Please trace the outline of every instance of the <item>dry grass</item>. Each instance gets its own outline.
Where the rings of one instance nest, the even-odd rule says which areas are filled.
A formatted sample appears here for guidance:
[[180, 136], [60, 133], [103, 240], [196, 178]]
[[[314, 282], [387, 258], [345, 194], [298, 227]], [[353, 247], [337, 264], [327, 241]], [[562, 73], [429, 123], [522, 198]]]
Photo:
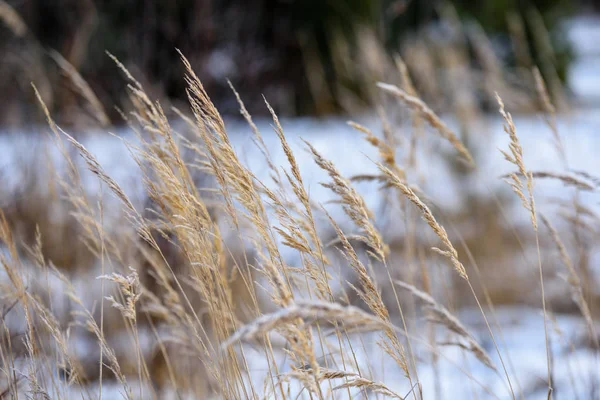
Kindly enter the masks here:
[[[266, 162], [273, 182], [261, 182], [235, 151], [224, 120], [183, 54], [191, 116], [178, 111], [188, 132], [177, 132], [161, 107], [125, 67], [112, 57], [124, 74], [133, 111], [123, 115], [137, 140], [124, 142], [138, 165], [149, 206], [145, 211], [103, 167], [91, 150], [56, 124], [39, 94], [35, 91], [66, 167], [40, 179], [55, 190], [36, 194], [32, 189], [22, 195], [37, 199], [26, 210], [42, 210], [31, 216], [20, 215], [13, 204], [0, 210], [0, 262], [3, 272], [2, 301], [8, 305], [0, 320], [0, 381], [0, 398], [69, 398], [76, 389], [82, 399], [108, 397], [108, 383], [115, 384], [124, 398], [281, 398], [425, 398], [440, 397], [441, 387], [424, 387], [419, 373], [428, 361], [434, 371], [433, 386], [440, 386], [439, 364], [446, 356], [442, 348], [451, 344], [464, 358], [476, 360], [494, 372], [498, 393], [479, 380], [472, 365], [454, 365], [463, 379], [489, 397], [525, 397], [519, 382], [519, 371], [514, 371], [487, 287], [475, 257], [455, 222], [418, 187], [417, 149], [426, 141], [423, 120], [455, 149], [456, 157], [475, 167], [474, 157], [452, 129], [419, 97], [408, 68], [400, 58], [396, 60], [404, 90], [389, 84], [378, 84], [414, 113], [409, 146], [404, 147], [382, 107], [382, 136], [360, 124], [349, 122], [377, 152], [377, 175], [362, 175], [349, 179], [311, 143], [304, 141], [311, 158], [330, 180], [322, 185], [330, 190], [350, 221], [335, 220], [314, 197], [302, 174], [302, 164], [285, 134], [284, 126], [268, 103], [274, 130], [288, 165], [276, 167], [261, 133], [235, 90], [240, 109]], [[518, 171], [505, 177], [530, 216], [535, 235], [546, 339], [549, 397], [554, 386], [547, 305], [534, 190], [535, 179], [559, 179], [569, 189], [594, 193], [599, 184], [592, 175], [568, 171], [554, 173], [528, 170], [514, 120], [498, 96], [510, 143], [503, 155]], [[580, 276], [582, 269], [548, 219], [542, 217], [567, 272], [565, 290], [571, 293], [598, 352], [594, 313]], [[389, 218], [405, 227], [401, 249], [389, 245], [377, 216], [352, 182], [377, 180], [383, 194], [397, 200], [399, 213]], [[468, 299], [478, 307], [497, 355], [492, 356], [478, 336], [458, 318], [455, 287], [469, 287]], [[75, 69], [56, 56], [100, 124], [109, 124], [103, 107]], [[556, 123], [556, 111], [537, 72], [533, 73], [559, 152], [565, 153]], [[60, 201], [76, 228], [61, 235], [48, 217], [48, 203]], [[85, 188], [81, 168], [86, 168], [117, 201], [109, 204], [104, 197], [90, 198]], [[502, 82], [502, 71], [483, 37], [477, 36], [478, 53], [486, 62], [487, 74]], [[56, 240], [84, 250], [73, 260], [58, 257]], [[594, 213], [574, 204], [577, 227], [586, 226], [580, 214], [592, 219]], [[82, 336], [92, 344], [89, 358], [73, 347]], [[90, 303], [76, 283], [85, 272], [85, 291], [99, 285]], [[393, 372], [376, 373], [388, 359], [397, 365]], [[295, 266], [282, 253], [285, 246], [297, 256]], [[16, 312], [21, 332], [6, 322]], [[524, 255], [527, 237], [515, 236]], [[441, 340], [435, 325], [446, 327], [446, 340]], [[466, 107], [461, 124], [468, 127], [471, 117]], [[209, 177], [212, 187], [198, 185], [199, 177]], [[481, 214], [504, 214], [502, 205]], [[477, 292], [484, 292], [488, 308], [482, 307]], [[0, 11], [8, 21], [11, 15], [0, 1]], [[327, 228], [336, 238], [325, 245]], [[582, 239], [576, 236], [581, 254], [586, 249]], [[440, 259], [452, 268], [435, 268]], [[418, 321], [423, 314], [428, 317], [427, 326]], [[58, 309], [61, 302], [68, 303], [67, 311]], [[108, 217], [106, 206], [116, 208]], [[400, 394], [397, 387], [409, 388]]]
[[475, 161], [465, 146], [451, 129], [419, 98], [412, 96], [396, 86], [383, 83], [378, 83], [378, 86], [385, 91], [390, 93], [397, 97], [409, 107], [419, 113], [421, 117], [429, 123], [432, 128], [451, 144], [467, 163], [474, 167]]

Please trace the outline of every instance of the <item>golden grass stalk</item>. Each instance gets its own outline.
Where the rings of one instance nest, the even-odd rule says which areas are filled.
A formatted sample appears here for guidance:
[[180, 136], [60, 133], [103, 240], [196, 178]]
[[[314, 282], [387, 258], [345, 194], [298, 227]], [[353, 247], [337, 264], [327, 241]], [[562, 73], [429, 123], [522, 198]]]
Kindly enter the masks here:
[[19, 252], [11, 229], [4, 213], [0, 208], [0, 245], [2, 245], [7, 249], [4, 251], [0, 251], [0, 264], [4, 270], [12, 286], [16, 292], [13, 296], [21, 303], [25, 318], [25, 323], [26, 329], [23, 341], [29, 358], [29, 364], [28, 373], [25, 377], [31, 381], [32, 385], [37, 385], [38, 379], [37, 365], [35, 363], [36, 358], [40, 356], [40, 350], [36, 331], [33, 308], [27, 292], [28, 288], [23, 276], [24, 267], [19, 256]]
[[[506, 151], [500, 150], [506, 160], [518, 168], [518, 173], [510, 174], [506, 181], [521, 200], [524, 207], [530, 212], [530, 217], [534, 228], [537, 232], [538, 226], [535, 204], [533, 194], [534, 182], [532, 173], [526, 169], [523, 157], [523, 149], [520, 143], [514, 123], [511, 114], [505, 111], [504, 103], [497, 93], [496, 98], [500, 106], [500, 112], [505, 121], [504, 130], [510, 137], [510, 142], [509, 146], [510, 154]], [[525, 177], [526, 187], [522, 182], [518, 175]], [[525, 189], [527, 192], [527, 197], [525, 194]]]
[[[310, 277], [316, 284], [322, 299], [333, 300], [333, 295], [328, 280], [329, 278], [326, 269], [329, 262], [324, 253], [323, 245], [317, 231], [316, 224], [309, 195], [302, 177], [298, 163], [286, 138], [283, 129], [277, 116], [271, 106], [265, 101], [275, 124], [274, 128], [291, 168], [291, 175], [285, 172], [286, 177], [292, 188], [294, 194], [300, 203], [302, 208], [299, 212], [300, 218], [291, 217], [285, 207], [292, 209], [296, 208], [295, 203], [281, 204], [281, 200], [271, 196], [275, 203], [280, 205], [278, 209], [278, 215], [285, 217], [290, 222], [286, 225], [291, 233], [296, 232], [295, 236], [280, 231], [288, 244], [296, 242], [298, 245], [298, 238], [305, 244], [297, 248], [313, 258], [314, 262], [304, 262], [305, 268]], [[302, 233], [307, 233], [310, 240]], [[315, 268], [318, 263], [319, 271]]]
[[382, 164], [378, 164], [378, 168], [387, 179], [391, 185], [399, 189], [420, 211], [424, 219], [443, 243], [445, 250], [435, 247], [431, 249], [449, 259], [457, 273], [465, 280], [469, 279], [465, 268], [458, 258], [458, 253], [451, 242], [444, 227], [439, 224], [429, 208], [404, 181], [393, 172]]
[[370, 275], [367, 269], [360, 260], [354, 249], [337, 223], [328, 215], [330, 221], [336, 232], [344, 250], [343, 255], [357, 274], [361, 289], [359, 290], [356, 288], [358, 294], [373, 313], [383, 321], [390, 322], [390, 318], [388, 310], [384, 303], [379, 290]]
[[278, 170], [273, 163], [271, 155], [265, 143], [262, 135], [260, 131], [254, 122], [250, 114], [247, 110], [244, 103], [241, 98], [239, 94], [235, 89], [230, 81], [228, 81], [229, 86], [233, 92], [240, 107], [240, 113], [246, 121], [251, 128], [254, 136], [253, 139], [259, 149], [262, 153], [270, 169], [275, 175], [273, 178], [276, 182], [276, 183], [280, 183], [281, 179]]
[[68, 333], [63, 331], [59, 322], [51, 310], [44, 306], [42, 302], [30, 295], [33, 307], [35, 308], [37, 315], [51, 335], [60, 352], [60, 358], [64, 360], [61, 366], [65, 371], [69, 371], [69, 377], [68, 381], [70, 385], [76, 383], [83, 386], [87, 380], [82, 367], [78, 361], [72, 356], [68, 346]]
[[451, 144], [468, 164], [475, 167], [475, 162], [470, 153], [454, 132], [420, 99], [410, 95], [403, 90], [394, 85], [378, 82], [377, 86], [387, 92], [395, 96], [405, 103], [408, 107], [417, 112], [428, 122], [430, 126], [436, 130], [439, 134]]
[[[340, 201], [345, 212], [356, 225], [361, 228], [365, 236], [358, 238], [370, 247], [368, 254], [383, 264], [391, 282], [391, 274], [386, 262], [386, 257], [389, 253], [389, 248], [383, 241], [381, 235], [372, 221], [373, 215], [367, 206], [363, 198], [354, 188], [347, 179], [342, 176], [332, 162], [326, 159], [309, 143], [305, 141], [317, 165], [327, 173], [334, 183], [322, 184], [340, 197]], [[412, 385], [412, 379], [404, 348], [398, 339], [397, 335], [391, 331], [386, 331], [386, 335], [391, 342], [380, 341], [379, 345], [385, 350], [404, 371]], [[371, 309], [386, 320], [390, 320], [387, 309], [381, 300], [376, 298], [380, 297], [372, 281], [363, 292], [365, 300]], [[345, 250], [350, 253], [348, 259], [351, 263], [358, 259], [353, 249], [342, 234], [340, 229], [336, 228], [339, 238], [346, 242]], [[404, 315], [395, 289], [392, 285], [392, 289], [404, 328], [407, 329]], [[416, 365], [409, 340], [408, 347], [412, 360], [413, 365], [416, 371]], [[371, 281], [367, 274], [363, 272], [363, 279]], [[360, 270], [355, 264], [354, 268]]]
[[[507, 161], [516, 166], [520, 174], [526, 181], [526, 187], [517, 173], [511, 174], [507, 182], [520, 199], [525, 209], [529, 211], [532, 224], [535, 232], [538, 261], [538, 268], [542, 299], [542, 306], [544, 317], [544, 323], [547, 363], [548, 397], [550, 400], [553, 390], [550, 341], [548, 329], [545, 290], [539, 240], [537, 215], [536, 210], [533, 191], [534, 187], [533, 174], [525, 168], [523, 156], [523, 149], [518, 138], [515, 124], [510, 113], [506, 112], [503, 101], [496, 92], [496, 97], [500, 107], [499, 110], [505, 121], [504, 130], [510, 137], [510, 142], [509, 146], [510, 154], [506, 151], [500, 150]], [[525, 186], [527, 190], [527, 198], [525, 194]]]
[[[239, 203], [246, 211], [245, 217], [255, 229], [256, 235], [254, 242], [258, 256], [260, 257], [262, 270], [274, 289], [272, 299], [278, 306], [287, 307], [293, 306], [295, 301], [287, 268], [281, 255], [255, 177], [250, 170], [243, 165], [237, 156], [230, 141], [222, 118], [206, 92], [187, 59], [181, 54], [182, 61], [186, 69], [187, 93], [196, 121], [200, 138], [205, 144], [211, 168], [217, 179], [225, 196], [229, 196], [228, 192], [235, 195]], [[306, 328], [302, 318], [295, 318], [279, 329], [292, 346], [291, 357], [301, 364], [309, 364], [317, 372], [319, 368], [313, 346], [314, 341], [310, 330]], [[230, 206], [227, 210], [234, 221], [237, 221], [237, 212]], [[316, 389], [319, 397], [323, 397], [319, 386], [308, 385], [309, 390]], [[235, 224], [239, 231], [239, 225]]]
[[401, 181], [393, 172], [382, 165], [378, 164], [380, 171], [387, 177], [390, 184], [398, 188], [420, 211], [424, 219], [440, 239], [445, 246], [446, 250], [442, 250], [434, 247], [433, 250], [446, 257], [450, 260], [454, 268], [461, 277], [466, 280], [482, 314], [498, 355], [507, 379], [508, 384], [513, 398], [515, 397], [510, 378], [507, 371], [493, 332], [488, 322], [487, 318], [471, 284], [465, 268], [458, 258], [458, 253], [450, 241], [444, 228], [437, 221], [428, 207], [405, 182]]
[[138, 231], [141, 237], [154, 247], [158, 247], [153, 239], [148, 227], [144, 224], [143, 219], [121, 187], [106, 173], [97, 160], [83, 145], [74, 138], [59, 127], [56, 124], [52, 118], [48, 109], [41, 97], [35, 85], [32, 85], [36, 96], [45, 115], [51, 129], [56, 136], [57, 140], [60, 140], [61, 134], [65, 136], [70, 143], [79, 151], [79, 153], [86, 163], [90, 171], [100, 178], [125, 206], [128, 217], [138, 225]]
[[[326, 380], [342, 379], [359, 376], [357, 373], [343, 370], [335, 370], [327, 368], [320, 368], [317, 375], [312, 369], [300, 368], [292, 366], [292, 371], [282, 374], [277, 377], [279, 382], [288, 382], [293, 379], [295, 379], [303, 383], [304, 385], [309, 387], [317, 385]], [[331, 393], [336, 389], [330, 383]], [[313, 379], [307, 381], [307, 377], [312, 377]], [[312, 388], [313, 392], [315, 392], [315, 388]], [[348, 395], [351, 395], [348, 389]]]
[[402, 79], [403, 86], [407, 94], [414, 97], [417, 97], [417, 91], [412, 80], [407, 66], [403, 59], [397, 54], [394, 58], [394, 62], [399, 72]]
[[[284, 240], [283, 244], [295, 249], [300, 252], [305, 274], [315, 285], [317, 292], [317, 297], [321, 300], [334, 301], [334, 294], [329, 282], [330, 278], [326, 268], [330, 263], [324, 253], [324, 247], [317, 231], [315, 218], [313, 213], [309, 194], [303, 181], [297, 161], [285, 137], [283, 129], [275, 112], [265, 99], [266, 104], [271, 114], [275, 124], [274, 128], [291, 168], [291, 175], [284, 170], [285, 175], [292, 188], [295, 195], [301, 206], [300, 208], [293, 202], [284, 203], [284, 190], [279, 173], [274, 167], [262, 138], [255, 126], [253, 129], [258, 137], [259, 147], [264, 146], [263, 152], [275, 176], [273, 178], [282, 190], [279, 197], [265, 187], [265, 191], [276, 207], [276, 213], [284, 229], [275, 228]], [[343, 367], [346, 368], [346, 360], [342, 344], [342, 334], [334, 322]], [[324, 343], [320, 326], [316, 325], [322, 348]], [[308, 295], [312, 299], [312, 291], [307, 282]], [[242, 104], [242, 115], [247, 114]], [[292, 216], [291, 212], [297, 213], [299, 217]], [[354, 351], [350, 345], [352, 356], [354, 356]], [[251, 122], [249, 115], [245, 118]]]
[[345, 212], [359, 228], [363, 229], [364, 237], [364, 242], [371, 248], [374, 253], [380, 260], [384, 259], [389, 250], [384, 243], [380, 234], [372, 222], [373, 214], [367, 206], [362, 196], [355, 190], [347, 179], [343, 177], [332, 162], [326, 159], [308, 142], [304, 141], [318, 166], [328, 174], [334, 183], [328, 184], [321, 184], [325, 187], [330, 189], [341, 198], [342, 205]]
[[249, 213], [248, 218], [251, 223], [255, 225], [268, 250], [268, 258], [264, 264], [266, 274], [277, 291], [274, 300], [283, 305], [289, 305], [293, 300], [293, 296], [284, 275], [284, 270], [278, 248], [275, 242], [261, 197], [256, 187], [252, 173], [241, 164], [229, 140], [222, 118], [209, 98], [202, 84], [194, 72], [189, 63], [182, 55], [182, 59], [187, 72], [186, 79], [189, 85], [188, 96], [199, 127], [199, 131], [208, 151], [209, 159], [212, 170], [217, 178], [228, 204], [228, 212], [233, 216], [237, 215], [231, 202], [228, 192], [230, 191], [236, 194], [240, 203]]

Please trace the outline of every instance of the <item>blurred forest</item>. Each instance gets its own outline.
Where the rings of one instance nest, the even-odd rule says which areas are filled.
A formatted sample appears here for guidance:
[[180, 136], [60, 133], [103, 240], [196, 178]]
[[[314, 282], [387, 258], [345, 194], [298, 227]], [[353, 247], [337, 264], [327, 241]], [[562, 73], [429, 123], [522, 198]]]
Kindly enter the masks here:
[[[441, 2], [426, 0], [185, 0], [156, 1], [138, 0], [7, 0], [0, 2], [0, 13], [5, 23], [0, 25], [0, 43], [2, 58], [0, 62], [0, 89], [4, 96], [4, 105], [0, 110], [0, 125], [15, 127], [30, 123], [36, 106], [31, 99], [30, 81], [36, 82], [47, 102], [63, 124], [80, 123], [80, 113], [72, 112], [76, 103], [72, 82], [66, 79], [50, 50], [56, 50], [82, 75], [105, 106], [113, 123], [118, 123], [119, 117], [113, 106], [125, 109], [123, 83], [115, 64], [104, 52], [112, 53], [134, 72], [151, 94], [175, 106], [185, 99], [185, 83], [176, 48], [188, 57], [216, 104], [227, 114], [237, 113], [237, 105], [228, 85], [228, 79], [240, 93], [252, 113], [264, 113], [261, 95], [265, 95], [281, 115], [321, 115], [346, 111], [348, 107], [367, 106], [373, 81], [382, 78], [375, 70], [382, 64], [376, 56], [388, 61], [396, 54], [402, 54], [403, 42], [425, 27], [432, 27], [449, 16], [465, 23], [476, 22], [488, 35], [508, 66], [515, 65], [517, 56], [508, 39], [511, 21], [520, 20], [528, 41], [534, 41], [532, 19], [541, 23], [552, 42], [557, 73], [564, 80], [571, 55], [560, 26], [560, 21], [576, 12], [578, 7], [594, 7], [594, 1], [580, 2], [565, 0], [493, 0], [479, 1], [457, 0]], [[537, 65], [542, 54], [531, 46], [532, 63]]]

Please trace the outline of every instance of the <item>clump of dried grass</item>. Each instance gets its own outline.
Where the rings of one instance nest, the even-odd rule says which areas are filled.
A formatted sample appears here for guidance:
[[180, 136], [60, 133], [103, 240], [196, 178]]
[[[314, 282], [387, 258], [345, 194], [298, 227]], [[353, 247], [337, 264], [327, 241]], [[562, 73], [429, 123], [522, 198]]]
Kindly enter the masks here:
[[[125, 117], [137, 136], [138, 144], [126, 143], [141, 170], [147, 195], [153, 201], [152, 218], [139, 211], [120, 185], [106, 173], [94, 155], [80, 142], [57, 126], [35, 90], [54, 136], [68, 164], [68, 179], [60, 180], [91, 253], [102, 262], [101, 279], [117, 283], [116, 295], [104, 297], [118, 312], [127, 335], [132, 337], [137, 357], [135, 370], [143, 398], [142, 385], [154, 381], [153, 368], [144, 356], [138, 330], [146, 328], [152, 332], [168, 373], [169, 386], [176, 391], [188, 386], [197, 398], [208, 395], [194, 387], [196, 364], [185, 364], [184, 357], [202, 365], [209, 392], [223, 398], [261, 398], [248, 359], [248, 345], [236, 343], [252, 341], [267, 364], [263, 394], [283, 398], [295, 397], [284, 384], [295, 378], [311, 398], [335, 398], [341, 389], [352, 395], [351, 389], [394, 398], [402, 398], [385, 383], [369, 378], [375, 355], [368, 354], [368, 365], [360, 365], [355, 350], [359, 345], [366, 351], [363, 334], [376, 330], [380, 348], [403, 369], [415, 399], [424, 398], [405, 315], [394, 285], [404, 288], [424, 303], [432, 320], [458, 335], [459, 341], [450, 343], [474, 355], [481, 363], [498, 373], [490, 356], [469, 330], [444, 306], [412, 284], [392, 279], [389, 250], [362, 195], [312, 144], [305, 142], [316, 164], [327, 173], [332, 182], [323, 184], [337, 195], [344, 210], [360, 231], [357, 235], [344, 234], [337, 221], [326, 215], [336, 234], [343, 261], [340, 266], [329, 259], [317, 228], [319, 211], [302, 176], [300, 163], [294, 154], [275, 111], [266, 103], [290, 169], [276, 168], [260, 132], [234, 89], [241, 113], [251, 127], [257, 145], [265, 157], [276, 189], [259, 180], [235, 152], [222, 117], [186, 58], [182, 56], [193, 119], [178, 112], [190, 130], [190, 137], [175, 131], [158, 102], [151, 100], [142, 86], [120, 62], [111, 56], [125, 75], [133, 111]], [[367, 127], [350, 122], [380, 154], [379, 175], [361, 175], [356, 180], [376, 180], [401, 192], [403, 213], [406, 200], [413, 204], [443, 245], [432, 249], [449, 260], [459, 277], [469, 285], [493, 339], [512, 394], [516, 399], [501, 353], [464, 266], [444, 227], [440, 224], [422, 196], [408, 182], [408, 173], [414, 173], [417, 141], [423, 119], [454, 147], [462, 159], [474, 166], [474, 158], [455, 133], [419, 97], [402, 60], [396, 60], [406, 90], [385, 83], [378, 86], [398, 98], [414, 112], [414, 130], [409, 150], [409, 169], [403, 169], [396, 154], [396, 141], [385, 113], [381, 112], [385, 132], [382, 140]], [[11, 284], [11, 295], [25, 310], [25, 352], [28, 362], [27, 380], [32, 394], [41, 398], [54, 392], [42, 380], [50, 359], [69, 372], [69, 385], [86, 386], [89, 376], [69, 348], [71, 326], [64, 327], [47, 303], [28, 289], [19, 250], [1, 211], [0, 238], [9, 251], [0, 253], [0, 261]], [[134, 398], [135, 386], [120, 354], [110, 346], [103, 305], [100, 317], [86, 306], [67, 277], [42, 255], [42, 235], [36, 235], [36, 245], [28, 252], [38, 268], [57, 277], [66, 287], [65, 293], [76, 309], [69, 324], [89, 331], [100, 349], [100, 395], [105, 365], [121, 386], [124, 398]], [[594, 191], [597, 182], [580, 172], [570, 175], [527, 170], [514, 122], [498, 96], [511, 144], [503, 156], [518, 169], [507, 179], [529, 213], [537, 236], [537, 214], [533, 194], [533, 178], [553, 178], [582, 190]], [[83, 159], [88, 169], [118, 198], [141, 243], [128, 236], [136, 251], [124, 251], [126, 244], [103, 230], [103, 202], [96, 207], [85, 197], [81, 179], [65, 145], [72, 146]], [[574, 266], [557, 233], [544, 218], [566, 267], [571, 293], [593, 335], [593, 319]], [[57, 56], [57, 62], [71, 78], [101, 124], [108, 122], [101, 104], [81, 77]], [[249, 243], [255, 258], [246, 252], [230, 266], [232, 248], [227, 245], [219, 218], [224, 218], [241, 244]], [[385, 267], [404, 328], [394, 326], [396, 315], [389, 308], [374, 270]], [[345, 289], [334, 289], [335, 271], [341, 287], [346, 285], [340, 271], [348, 269], [358, 280], [348, 284], [370, 311], [351, 306]], [[556, 141], [560, 144], [554, 110], [539, 76], [534, 75]], [[193, 171], [207, 172], [217, 183], [211, 199], [195, 182]], [[500, 72], [485, 42], [477, 44], [490, 74], [500, 81]], [[249, 296], [245, 319], [238, 316], [240, 289], [234, 285], [239, 278]], [[286, 263], [280, 245], [290, 247], [300, 256], [298, 269]], [[366, 263], [352, 243], [353, 238], [365, 243], [370, 257]], [[40, 335], [47, 334], [55, 344], [54, 350], [45, 353]], [[257, 297], [260, 290], [266, 291], [271, 300], [266, 311]], [[338, 343], [330, 343], [322, 329], [325, 325], [335, 333]], [[422, 267], [426, 290], [430, 293], [432, 276]], [[281, 373], [281, 354], [285, 354], [291, 372]], [[179, 257], [169, 257], [162, 242], [170, 244]], [[539, 263], [543, 308], [546, 315], [542, 270]], [[285, 344], [279, 349], [273, 331], [285, 338]], [[151, 289], [145, 285], [145, 274], [155, 279]], [[409, 247], [405, 259], [410, 263], [415, 256]], [[184, 149], [192, 153], [193, 162], [184, 159]], [[422, 266], [428, 261], [422, 252], [417, 255]], [[449, 64], [457, 60], [455, 55], [444, 54]], [[550, 357], [548, 353], [549, 385], [552, 389]], [[0, 3], [0, 17], [10, 16]], [[468, 105], [459, 105], [458, 113], [467, 112]], [[408, 354], [399, 335], [407, 337]], [[433, 334], [429, 342], [439, 345]]]

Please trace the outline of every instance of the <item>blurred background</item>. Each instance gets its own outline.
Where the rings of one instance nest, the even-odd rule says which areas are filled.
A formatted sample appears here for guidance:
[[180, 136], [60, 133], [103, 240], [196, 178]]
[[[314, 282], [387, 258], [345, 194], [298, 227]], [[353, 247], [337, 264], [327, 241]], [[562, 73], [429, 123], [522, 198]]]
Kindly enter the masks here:
[[[48, 51], [56, 51], [77, 70], [107, 108], [107, 113], [113, 123], [121, 121], [113, 106], [124, 108], [123, 83], [106, 51], [114, 55], [133, 71], [155, 97], [176, 105], [185, 100], [185, 84], [176, 49], [186, 55], [218, 107], [224, 114], [237, 114], [237, 105], [227, 84], [229, 79], [246, 101], [250, 112], [265, 114], [260, 95], [265, 95], [282, 116], [323, 115], [353, 112], [372, 104], [373, 82], [386, 76], [386, 69], [395, 55], [420, 54], [450, 39], [447, 34], [453, 23], [465, 24], [464, 37], [452, 39], [461, 42], [469, 62], [480, 71], [486, 68], [476, 56], [479, 37], [485, 34], [502, 63], [511, 70], [552, 63], [552, 68], [541, 68], [546, 79], [557, 79], [569, 87], [569, 70], [576, 58], [566, 25], [577, 15], [589, 15], [600, 9], [598, 0], [496, 0], [474, 1], [384, 0], [242, 0], [113, 1], [109, 0], [4, 0], [18, 15], [3, 6], [5, 23], [0, 25], [1, 80], [0, 89], [4, 95], [0, 124], [6, 127], [24, 126], [37, 116], [29, 84], [36, 81], [53, 113], [62, 123], [84, 124], [72, 109], [77, 106], [75, 95]], [[426, 83], [417, 80], [417, 88], [430, 97], [440, 94], [427, 92]], [[449, 63], [439, 53], [432, 62], [434, 67]]]

